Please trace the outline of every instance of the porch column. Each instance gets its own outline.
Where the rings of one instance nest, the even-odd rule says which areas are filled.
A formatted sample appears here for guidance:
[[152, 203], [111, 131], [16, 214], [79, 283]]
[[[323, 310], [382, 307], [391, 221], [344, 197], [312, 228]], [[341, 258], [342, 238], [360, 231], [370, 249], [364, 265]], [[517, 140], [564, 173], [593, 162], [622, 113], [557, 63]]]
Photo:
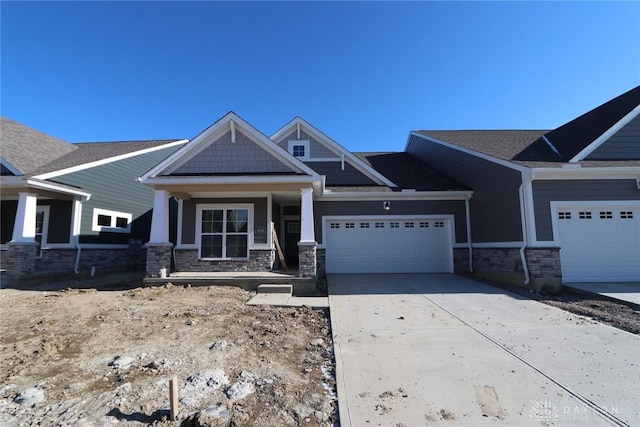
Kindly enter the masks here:
[[313, 206], [313, 188], [303, 188], [301, 192], [301, 238], [298, 244], [299, 248], [299, 276], [313, 278], [317, 277], [316, 266], [316, 251], [317, 243], [315, 240]]
[[171, 266], [171, 262], [172, 244], [169, 240], [169, 193], [165, 190], [155, 190], [150, 237], [147, 247], [146, 276], [152, 278], [163, 278], [168, 276]]
[[37, 246], [35, 240], [36, 224], [37, 196], [29, 193], [19, 193], [19, 197], [12, 237], [7, 249], [7, 275], [11, 277], [20, 277], [32, 274], [35, 270], [35, 261], [37, 253]]
[[37, 196], [29, 193], [19, 193], [19, 197], [15, 220], [12, 238], [11, 242], [18, 243], [35, 243], [36, 220], [37, 202]]

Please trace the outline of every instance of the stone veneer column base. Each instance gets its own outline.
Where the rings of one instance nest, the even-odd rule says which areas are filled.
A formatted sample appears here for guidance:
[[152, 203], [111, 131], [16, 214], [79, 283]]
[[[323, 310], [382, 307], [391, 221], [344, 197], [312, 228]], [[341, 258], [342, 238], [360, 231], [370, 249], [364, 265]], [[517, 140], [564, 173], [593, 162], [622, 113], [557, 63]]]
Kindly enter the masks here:
[[37, 251], [37, 243], [8, 242], [6, 258], [7, 276], [9, 277], [18, 278], [34, 274]]
[[317, 256], [316, 252], [317, 244], [316, 242], [298, 242], [299, 252], [299, 263], [298, 267], [299, 271], [299, 276], [306, 278], [317, 278]]
[[173, 247], [172, 243], [161, 243], [157, 244], [147, 244], [146, 278], [163, 278], [169, 276], [171, 265], [171, 255]]

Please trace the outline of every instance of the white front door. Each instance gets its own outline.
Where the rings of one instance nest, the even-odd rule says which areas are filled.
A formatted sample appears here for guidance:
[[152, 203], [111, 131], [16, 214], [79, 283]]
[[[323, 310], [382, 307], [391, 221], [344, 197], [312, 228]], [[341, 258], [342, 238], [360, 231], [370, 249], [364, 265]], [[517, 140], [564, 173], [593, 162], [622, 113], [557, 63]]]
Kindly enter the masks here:
[[328, 273], [420, 273], [453, 272], [453, 222], [452, 218], [418, 217], [385, 217], [381, 218], [361, 217], [348, 218], [340, 217], [340, 219], [324, 219], [326, 257], [326, 268]]
[[625, 204], [606, 202], [587, 202], [575, 203], [567, 202], [567, 204], [554, 203], [554, 232], [561, 248], [560, 252], [563, 278], [563, 282], [623, 282], [640, 281], [640, 206], [636, 203]]

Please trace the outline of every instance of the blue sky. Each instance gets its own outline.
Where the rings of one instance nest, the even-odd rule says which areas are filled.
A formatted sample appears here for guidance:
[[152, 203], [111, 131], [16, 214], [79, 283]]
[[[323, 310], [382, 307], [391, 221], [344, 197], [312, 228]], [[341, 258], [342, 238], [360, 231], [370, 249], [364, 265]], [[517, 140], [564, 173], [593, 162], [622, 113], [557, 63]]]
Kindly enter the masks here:
[[1, 115], [71, 142], [177, 138], [192, 138], [231, 109], [269, 136], [297, 114], [352, 151], [402, 150], [410, 129], [551, 129], [640, 84], [640, 2], [611, 2], [352, 2], [300, 3], [178, 2], [1, 2]]

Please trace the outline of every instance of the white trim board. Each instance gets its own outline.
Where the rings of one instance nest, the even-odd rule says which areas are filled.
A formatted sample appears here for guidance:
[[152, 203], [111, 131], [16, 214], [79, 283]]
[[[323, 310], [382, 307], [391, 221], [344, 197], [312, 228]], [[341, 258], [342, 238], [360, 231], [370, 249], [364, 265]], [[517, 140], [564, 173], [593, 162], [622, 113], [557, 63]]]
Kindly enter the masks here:
[[47, 179], [76, 172], [122, 160], [133, 157], [168, 148], [179, 145], [184, 144], [189, 141], [187, 139], [183, 139], [172, 142], [144, 149], [131, 152], [108, 158], [71, 167], [35, 176], [33, 178], [42, 179]]
[[576, 163], [586, 158], [627, 124], [640, 114], [640, 105], [638, 105], [630, 112], [587, 146], [572, 158], [568, 161], [571, 163]]

